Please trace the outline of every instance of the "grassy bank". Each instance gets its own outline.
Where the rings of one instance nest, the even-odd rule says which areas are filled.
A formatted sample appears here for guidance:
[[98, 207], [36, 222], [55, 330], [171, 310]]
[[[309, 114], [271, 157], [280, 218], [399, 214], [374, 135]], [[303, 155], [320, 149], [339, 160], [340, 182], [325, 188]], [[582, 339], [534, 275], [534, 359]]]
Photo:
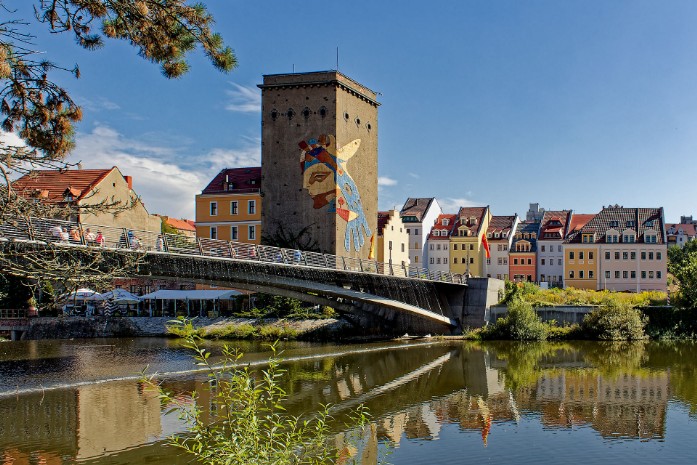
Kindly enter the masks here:
[[179, 322], [174, 322], [167, 326], [168, 335], [175, 337], [186, 337], [192, 333], [197, 336], [206, 339], [253, 340], [267, 340], [272, 341], [282, 339], [286, 339], [290, 340], [295, 339], [299, 336], [299, 331], [286, 324], [269, 324], [229, 323], [208, 328], [203, 327], [191, 329], [186, 328], [184, 324]]

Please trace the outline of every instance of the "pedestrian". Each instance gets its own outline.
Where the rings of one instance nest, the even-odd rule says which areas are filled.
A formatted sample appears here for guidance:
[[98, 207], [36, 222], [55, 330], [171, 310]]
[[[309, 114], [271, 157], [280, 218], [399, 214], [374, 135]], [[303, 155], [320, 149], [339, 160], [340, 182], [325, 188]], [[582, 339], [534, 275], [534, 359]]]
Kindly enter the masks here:
[[105, 239], [103, 235], [101, 230], [98, 230], [97, 235], [95, 239], [95, 241], [99, 247], [104, 247], [105, 245]]
[[69, 238], [70, 238], [68, 231], [66, 227], [62, 227], [60, 235], [60, 238], [61, 242], [69, 242]]
[[75, 226], [71, 227], [69, 235], [72, 242], [81, 242], [81, 239], [79, 231]]
[[49, 231], [52, 237], [58, 240], [60, 240], [61, 239], [62, 229], [60, 226], [56, 225], [49, 229]]
[[161, 252], [164, 251], [164, 240], [162, 234], [159, 234], [157, 237], [155, 246], [156, 250]]
[[96, 236], [93, 232], [92, 233], [90, 228], [87, 228], [85, 231], [85, 239], [89, 246], [92, 242], [93, 244], [96, 240]]

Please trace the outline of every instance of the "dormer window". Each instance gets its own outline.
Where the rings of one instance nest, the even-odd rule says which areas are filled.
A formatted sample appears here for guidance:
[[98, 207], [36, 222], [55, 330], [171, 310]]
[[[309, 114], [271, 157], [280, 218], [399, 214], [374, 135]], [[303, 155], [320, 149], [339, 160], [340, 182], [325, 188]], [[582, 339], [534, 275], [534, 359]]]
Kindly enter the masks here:
[[653, 220], [649, 220], [645, 222], [645, 226], [648, 227], [652, 227], [654, 226], [654, 222]]
[[497, 231], [495, 234], [494, 232], [494, 237], [497, 238], [501, 237], [500, 236], [500, 235]]
[[585, 233], [587, 234], [582, 234], [582, 242], [585, 243], [594, 243], [595, 241], [595, 239], [594, 234], [590, 233]]
[[442, 221], [442, 225], [444, 226], [448, 226], [449, 224], [449, 219], [443, 219]]
[[226, 186], [226, 190], [229, 191], [230, 191], [234, 190], [235, 186], [235, 184], [231, 182], [228, 182]]
[[626, 227], [630, 228], [635, 227], [635, 221], [631, 220], [628, 220], [626, 223]]
[[617, 227], [619, 226], [618, 222], [619, 221], [613, 220], [609, 222], [609, 226], [612, 227]]

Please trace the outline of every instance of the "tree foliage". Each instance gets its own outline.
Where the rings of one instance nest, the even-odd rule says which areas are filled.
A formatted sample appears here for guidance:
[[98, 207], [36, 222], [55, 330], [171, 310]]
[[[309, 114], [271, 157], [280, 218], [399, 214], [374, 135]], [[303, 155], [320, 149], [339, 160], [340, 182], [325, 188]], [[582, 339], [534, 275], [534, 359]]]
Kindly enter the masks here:
[[639, 310], [626, 303], [610, 300], [605, 303], [587, 315], [584, 319], [582, 326], [591, 338], [602, 340], [640, 340], [646, 337], [644, 330], [647, 320]]

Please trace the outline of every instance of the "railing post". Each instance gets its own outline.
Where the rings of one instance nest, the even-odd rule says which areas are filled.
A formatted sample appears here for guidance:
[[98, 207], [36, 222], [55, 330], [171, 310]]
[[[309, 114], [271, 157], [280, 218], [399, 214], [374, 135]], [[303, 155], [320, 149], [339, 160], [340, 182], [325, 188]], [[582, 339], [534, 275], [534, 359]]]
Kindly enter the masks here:
[[[130, 240], [128, 236], [128, 232], [126, 228], [122, 228], [122, 236], [124, 239], [125, 248], [130, 249]], [[119, 240], [119, 244], [117, 245], [121, 245], [121, 240]]]
[[256, 244], [253, 244], [253, 248], [255, 257], [257, 261], [261, 261], [260, 253], [259, 248]]
[[406, 263], [402, 263], [402, 268], [404, 272], [404, 275], [405, 277], [409, 277], [407, 268]]
[[228, 250], [230, 258], [235, 258], [234, 254], [234, 250], [232, 244], [232, 242], [228, 241], [227, 242]]
[[359, 256], [358, 261], [359, 259], [359, 265], [361, 272], [364, 272], [364, 268], [363, 265], [362, 260]]
[[341, 257], [343, 265], [343, 268], [346, 272], [347, 268], [345, 257], [341, 256], [343, 257]]
[[322, 254], [323, 257], [325, 262], [325, 266], [326, 268], [330, 268], [329, 264], [328, 255], [326, 254]]
[[83, 226], [81, 222], [78, 222], [78, 228], [80, 235], [80, 241], [81, 245], [88, 245], [84, 234], [84, 230]]
[[392, 261], [390, 259], [389, 264], [389, 271], [391, 276], [394, 276], [394, 270]]
[[35, 240], [35, 237], [33, 225], [31, 221], [31, 217], [27, 217], [26, 220], [27, 225], [27, 229], [28, 235], [30, 240]]
[[[201, 244], [201, 239], [197, 237], [196, 242], [199, 255], [205, 255], [203, 251], [203, 248]], [[188, 310], [188, 305], [187, 307], [187, 312]]]
[[305, 266], [308, 266], [307, 258], [306, 254], [302, 254], [302, 250], [301, 253], [301, 257], [303, 262]]

